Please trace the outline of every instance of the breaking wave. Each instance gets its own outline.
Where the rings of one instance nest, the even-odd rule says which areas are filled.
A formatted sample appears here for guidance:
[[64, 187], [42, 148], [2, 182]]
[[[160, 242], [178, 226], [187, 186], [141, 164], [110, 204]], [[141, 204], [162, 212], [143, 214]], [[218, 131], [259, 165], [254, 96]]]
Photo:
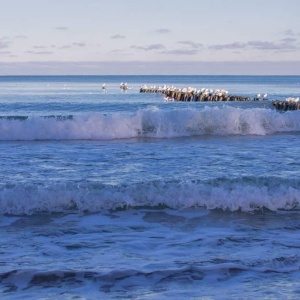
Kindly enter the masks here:
[[168, 207], [174, 209], [181, 209], [197, 207], [203, 207], [210, 210], [217, 209], [228, 211], [234, 211], [253, 212], [265, 209], [273, 211], [282, 210], [298, 210], [300, 206], [300, 181], [295, 179], [283, 179], [275, 177], [261, 178], [246, 177], [237, 179], [231, 179], [221, 178], [208, 181], [156, 181], [123, 185], [106, 185], [88, 182], [61, 184], [37, 185], [20, 184], [10, 185], [3, 185], [0, 189], [0, 213], [12, 215], [28, 215], [43, 212], [100, 212], [104, 210], [110, 210], [149, 207]]
[[192, 108], [176, 109], [167, 111], [156, 107], [150, 107], [148, 108], [139, 110], [134, 113], [114, 113], [110, 114], [92, 113], [83, 115], [34, 117], [24, 116], [2, 116], [0, 119], [0, 140], [4, 141], [19, 140], [105, 140], [135, 138], [169, 138], [208, 135], [265, 135], [284, 132], [296, 132], [300, 131], [300, 111], [292, 111], [284, 113], [279, 113], [272, 109], [257, 108], [245, 109], [230, 107], [207, 107], [203, 110], [199, 110]]

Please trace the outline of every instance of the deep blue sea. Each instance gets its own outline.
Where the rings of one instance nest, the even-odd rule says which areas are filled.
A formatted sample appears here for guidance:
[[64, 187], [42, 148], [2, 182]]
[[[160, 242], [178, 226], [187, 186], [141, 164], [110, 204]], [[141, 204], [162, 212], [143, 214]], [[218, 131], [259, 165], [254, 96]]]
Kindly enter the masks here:
[[[277, 112], [271, 105], [271, 101], [300, 96], [300, 76], [14, 76], [9, 77], [1, 76], [0, 84], [0, 299], [228, 299], [299, 299], [300, 292], [300, 111]], [[253, 97], [258, 93], [268, 93], [268, 101], [234, 102], [165, 102], [162, 94], [139, 94], [140, 86], [145, 84], [216, 89], [226, 89], [231, 94]], [[120, 82], [127, 83], [129, 89], [125, 92], [120, 89]], [[101, 90], [105, 82], [107, 90]]]

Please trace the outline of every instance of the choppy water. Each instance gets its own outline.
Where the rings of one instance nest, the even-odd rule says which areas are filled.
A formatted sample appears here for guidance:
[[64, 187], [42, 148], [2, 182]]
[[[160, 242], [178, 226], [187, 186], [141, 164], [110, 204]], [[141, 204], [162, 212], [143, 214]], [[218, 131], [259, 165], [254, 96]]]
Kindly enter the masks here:
[[[268, 93], [270, 100], [300, 96], [300, 76], [96, 76], [46, 77], [0, 77], [0, 267], [0, 291], [2, 299], [40, 298], [47, 299], [176, 299], [250, 299], [256, 297], [263, 299], [277, 298], [292, 299], [298, 298], [300, 293], [300, 209], [300, 111], [278, 112], [273, 109], [269, 101], [240, 103], [164, 103], [162, 95], [138, 93], [142, 84], [185, 86], [228, 89], [229, 93], [253, 96], [257, 93]], [[119, 88], [120, 82], [127, 82], [131, 88], [125, 94]], [[107, 94], [100, 89], [103, 83], [107, 85]]]

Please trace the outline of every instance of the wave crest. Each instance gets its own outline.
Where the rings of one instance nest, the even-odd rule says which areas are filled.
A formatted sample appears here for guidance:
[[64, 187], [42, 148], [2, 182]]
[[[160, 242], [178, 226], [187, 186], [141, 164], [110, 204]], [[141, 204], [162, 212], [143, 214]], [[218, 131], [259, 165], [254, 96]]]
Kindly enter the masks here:
[[121, 113], [105, 114], [97, 113], [74, 116], [24, 117], [0, 117], [0, 140], [103, 140], [137, 138], [169, 138], [190, 136], [213, 135], [264, 135], [282, 132], [300, 131], [300, 111], [293, 111], [282, 114], [270, 109], [255, 108], [245, 109], [230, 107], [207, 107], [203, 110], [199, 110], [192, 108], [176, 109], [169, 111], [154, 107], [150, 107], [145, 109], [141, 109], [132, 114], [126, 113]]
[[175, 209], [182, 209], [196, 207], [204, 207], [208, 209], [220, 209], [230, 211], [252, 212], [266, 208], [271, 211], [300, 209], [300, 199], [299, 180], [292, 180], [276, 178], [246, 178], [232, 179], [221, 178], [208, 181], [158, 181], [128, 185], [113, 186], [87, 182], [83, 183], [56, 184], [50, 185], [13, 185], [0, 187], [0, 213], [14, 215], [28, 215], [40, 212], [66, 212], [70, 211], [89, 212], [100, 212], [104, 210], [110, 210], [147, 207], [159, 207], [163, 206]]

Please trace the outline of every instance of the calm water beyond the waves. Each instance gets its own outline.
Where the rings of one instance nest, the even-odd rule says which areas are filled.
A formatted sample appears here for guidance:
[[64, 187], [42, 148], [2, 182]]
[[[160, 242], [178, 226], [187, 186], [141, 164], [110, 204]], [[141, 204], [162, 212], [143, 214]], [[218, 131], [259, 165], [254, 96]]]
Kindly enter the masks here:
[[[278, 112], [271, 107], [271, 100], [300, 96], [300, 76], [117, 76], [91, 76], [55, 77], [0, 77], [0, 299], [246, 299], [299, 299], [300, 292], [300, 111]], [[269, 101], [232, 103], [199, 103], [165, 102], [161, 94], [139, 94], [139, 87], [144, 84], [227, 89], [229, 93], [253, 97], [258, 93], [268, 93]], [[121, 82], [127, 83], [130, 89], [123, 93], [119, 87]], [[100, 88], [104, 82], [107, 88], [107, 94]]]

